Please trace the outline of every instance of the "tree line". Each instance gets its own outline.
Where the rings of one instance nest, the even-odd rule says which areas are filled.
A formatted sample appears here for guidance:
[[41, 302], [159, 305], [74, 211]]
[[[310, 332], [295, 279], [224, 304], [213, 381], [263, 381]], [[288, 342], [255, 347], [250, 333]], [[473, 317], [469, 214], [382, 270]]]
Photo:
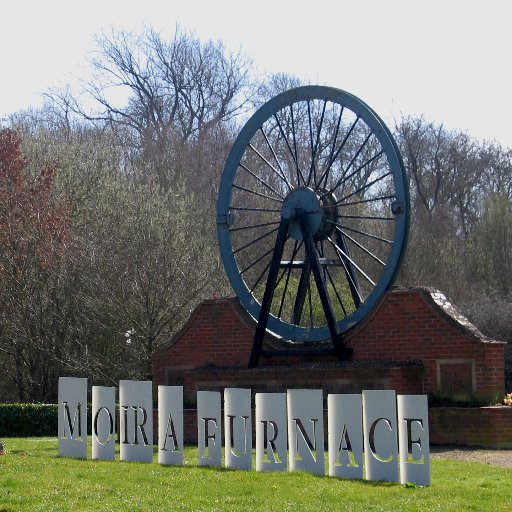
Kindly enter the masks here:
[[[19, 112], [2, 121], [0, 141], [0, 401], [55, 402], [57, 377], [63, 375], [88, 374], [95, 382], [111, 385], [123, 378], [151, 378], [151, 353], [181, 327], [195, 306], [207, 296], [231, 294], [219, 257], [215, 227], [217, 189], [227, 153], [248, 113], [274, 95], [302, 83], [298, 78], [279, 74], [260, 80], [251, 75], [252, 61], [241, 53], [232, 53], [219, 42], [203, 42], [193, 34], [178, 28], [170, 41], [150, 29], [139, 35], [115, 31], [98, 39], [95, 57], [91, 62], [93, 74], [78, 94], [66, 86], [48, 91], [43, 108]], [[488, 335], [512, 343], [512, 211], [512, 150], [494, 142], [483, 142], [421, 117], [405, 117], [392, 128], [404, 159], [411, 196], [412, 218], [409, 245], [397, 285], [436, 287], [453, 300]], [[510, 387], [512, 366], [509, 350], [507, 373]]]

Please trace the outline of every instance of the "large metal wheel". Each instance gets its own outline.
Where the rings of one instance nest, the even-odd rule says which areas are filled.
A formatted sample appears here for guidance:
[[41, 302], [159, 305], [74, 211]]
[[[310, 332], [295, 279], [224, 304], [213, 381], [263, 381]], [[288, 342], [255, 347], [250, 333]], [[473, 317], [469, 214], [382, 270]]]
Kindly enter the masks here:
[[233, 289], [247, 311], [258, 321], [266, 292], [268, 315], [264, 326], [279, 337], [297, 342], [317, 342], [332, 338], [333, 326], [328, 324], [327, 303], [335, 318], [335, 329], [342, 334], [364, 318], [393, 281], [404, 252], [408, 232], [409, 205], [404, 166], [390, 131], [372, 109], [353, 95], [337, 89], [319, 86], [307, 86], [293, 89], [277, 96], [262, 106], [248, 121], [235, 141], [224, 168], [218, 199], [218, 234], [222, 259]]

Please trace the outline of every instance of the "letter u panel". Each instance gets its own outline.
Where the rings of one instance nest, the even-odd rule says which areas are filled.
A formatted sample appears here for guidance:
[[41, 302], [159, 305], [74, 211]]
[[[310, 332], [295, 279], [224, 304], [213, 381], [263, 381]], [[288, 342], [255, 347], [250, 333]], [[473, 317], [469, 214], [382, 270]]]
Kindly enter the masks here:
[[430, 486], [430, 462], [428, 416], [428, 408], [427, 397], [424, 395], [399, 395], [397, 399], [398, 421], [400, 460], [400, 482], [403, 484], [410, 482], [423, 486]]
[[153, 462], [153, 413], [152, 390], [152, 381], [147, 381], [121, 380], [119, 388], [120, 410], [120, 458], [124, 461]]
[[329, 462], [329, 475], [335, 477], [358, 479], [363, 479], [363, 444], [362, 421], [362, 398], [360, 394], [328, 394], [328, 440]]
[[287, 416], [286, 407], [287, 395], [284, 393], [257, 393], [255, 399], [256, 410], [255, 414], [256, 418], [256, 471], [287, 471]]
[[319, 389], [308, 390], [302, 389], [293, 389], [287, 391], [288, 421], [289, 456], [290, 471], [300, 470], [320, 475], [325, 475], [324, 462], [324, 438], [323, 415], [323, 392]]
[[183, 419], [183, 386], [164, 386], [160, 385], [158, 388], [158, 463], [166, 465], [183, 465], [184, 442]]
[[380, 390], [376, 391], [363, 391], [363, 424], [366, 479], [398, 482], [398, 457], [395, 392], [390, 390]]
[[64, 457], [87, 458], [87, 378], [60, 377], [58, 385], [58, 454]]
[[92, 458], [100, 460], [115, 460], [116, 427], [116, 406], [115, 401], [116, 391], [114, 387], [93, 386], [92, 391]]
[[222, 443], [221, 434], [221, 396], [219, 392], [199, 391], [197, 395], [198, 435], [198, 464], [202, 466], [221, 466], [221, 458], [222, 453], [221, 448]]
[[226, 467], [250, 470], [252, 466], [252, 424], [251, 401], [251, 389], [226, 388], [224, 394], [224, 422], [225, 444], [225, 463]]

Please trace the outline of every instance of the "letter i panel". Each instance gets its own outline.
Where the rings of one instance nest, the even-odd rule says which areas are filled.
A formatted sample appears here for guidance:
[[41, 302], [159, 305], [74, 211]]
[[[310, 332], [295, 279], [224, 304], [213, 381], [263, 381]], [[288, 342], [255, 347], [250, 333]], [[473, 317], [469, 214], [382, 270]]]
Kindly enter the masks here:
[[255, 399], [256, 410], [255, 414], [256, 426], [256, 471], [287, 471], [287, 412], [286, 407], [287, 395], [284, 393], [257, 393]]
[[363, 424], [366, 480], [380, 480], [398, 482], [398, 450], [396, 412], [396, 399], [395, 392], [390, 390], [380, 390], [376, 391], [363, 391]]
[[222, 451], [221, 447], [222, 443], [221, 434], [221, 396], [220, 392], [200, 391], [197, 394], [198, 435], [198, 464], [202, 466], [221, 466]]
[[411, 482], [421, 486], [426, 486], [430, 485], [430, 460], [429, 441], [428, 418], [428, 404], [426, 395], [398, 395], [397, 400], [398, 420], [400, 459], [400, 482], [404, 484]]
[[328, 439], [329, 461], [329, 475], [335, 477], [358, 479], [363, 479], [363, 441], [362, 418], [362, 398], [360, 394], [328, 394]]
[[324, 476], [324, 438], [323, 415], [323, 394], [321, 389], [308, 390], [295, 389], [287, 391], [288, 420], [289, 458], [290, 471], [300, 470]]
[[184, 440], [183, 419], [183, 386], [164, 386], [160, 385], [158, 389], [158, 463], [166, 465], [183, 465]]
[[224, 394], [224, 422], [225, 444], [225, 463], [226, 467], [250, 470], [252, 466], [252, 424], [251, 401], [251, 389], [226, 388]]
[[119, 389], [120, 409], [120, 458], [124, 461], [153, 462], [153, 418], [152, 385], [152, 381], [143, 381], [121, 380]]
[[92, 391], [92, 458], [100, 460], [115, 460], [116, 427], [116, 419], [115, 397], [116, 391], [114, 387], [93, 386]]
[[59, 455], [64, 457], [87, 458], [87, 378], [82, 378], [60, 377], [58, 385], [58, 451]]

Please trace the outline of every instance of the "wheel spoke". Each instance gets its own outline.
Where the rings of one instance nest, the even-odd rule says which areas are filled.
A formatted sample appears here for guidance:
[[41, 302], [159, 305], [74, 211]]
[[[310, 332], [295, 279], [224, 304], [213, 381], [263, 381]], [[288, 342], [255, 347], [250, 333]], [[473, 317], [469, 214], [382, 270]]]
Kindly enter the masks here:
[[[342, 206], [347, 206], [360, 204], [384, 200], [395, 199], [395, 195], [387, 195], [385, 196], [380, 196], [361, 200], [344, 203], [343, 204]], [[335, 204], [337, 205], [340, 203], [338, 202]]]
[[324, 100], [324, 103], [320, 121], [317, 129], [316, 140], [313, 148], [313, 137], [311, 119], [310, 108], [310, 104], [308, 100], [308, 115], [309, 121], [310, 135], [312, 154], [311, 164], [307, 182], [308, 187], [310, 183], [312, 175], [313, 173], [313, 180], [316, 185], [316, 164], [315, 166], [316, 153], [318, 148], [320, 137], [321, 132], [327, 104], [327, 100]]
[[[393, 217], [383, 217], [373, 216], [353, 215], [349, 215], [341, 214], [337, 216], [339, 217], [337, 218], [349, 219], [358, 219], [367, 220], [388, 221], [394, 221], [397, 220]], [[331, 206], [328, 207], [331, 208]]]
[[246, 244], [234, 250], [233, 249], [233, 254], [235, 254], [260, 241], [278, 230], [278, 227], [260, 236]]
[[272, 262], [272, 259], [271, 259], [260, 274], [252, 286], [250, 290], [251, 295], [252, 294], [257, 286], [260, 282], [263, 277], [269, 268]]
[[231, 186], [236, 189], [240, 190], [271, 200], [277, 202], [282, 203], [282, 199], [279, 199], [259, 192], [234, 184]]
[[279, 209], [274, 209], [260, 208], [242, 207], [238, 207], [230, 206], [230, 210], [243, 211], [265, 212], [279, 213], [282, 211]]
[[240, 271], [241, 276], [242, 275], [267, 256], [274, 250], [273, 248], [267, 251], [262, 255], [251, 263], [251, 264]]
[[[350, 175], [346, 176], [342, 176], [339, 181], [336, 185], [332, 190], [333, 191], [341, 185], [343, 184], [355, 175], [365, 167], [369, 165], [374, 161], [379, 158], [384, 154], [382, 150], [368, 160], [363, 164], [353, 171]], [[341, 201], [339, 201], [335, 204], [337, 204]]]
[[248, 146], [275, 174], [284, 181], [287, 186], [289, 190], [293, 190], [291, 185], [288, 181], [285, 175], [278, 171], [252, 144], [248, 144], [250, 145]]
[[[299, 187], [300, 185], [301, 179], [300, 179], [302, 175], [300, 171], [296, 156], [293, 151], [290, 145], [288, 138], [284, 132], [283, 128], [277, 116], [277, 114], [274, 114], [274, 117], [278, 125], [280, 133], [283, 138], [295, 164], [296, 169], [297, 183]], [[304, 181], [304, 179], [302, 176], [302, 181]]]
[[337, 140], [340, 126], [344, 110], [344, 106], [342, 104], [339, 114], [335, 132], [331, 149], [329, 155], [328, 161], [329, 163], [327, 168], [324, 172], [318, 184], [319, 188], [322, 188], [322, 181], [324, 181], [324, 187], [326, 186], [330, 167], [335, 159], [333, 156], [334, 154]]
[[[286, 274], [286, 278], [284, 287], [280, 303], [278, 314], [278, 318], [281, 318], [287, 291], [292, 268], [291, 269], [291, 265], [289, 268], [285, 269], [277, 281], [276, 286], [277, 287], [282, 279], [283, 275]], [[292, 253], [292, 261], [296, 252], [298, 243], [299, 242], [295, 241], [294, 249]]]
[[376, 286], [376, 284], [355, 262], [355, 261], [346, 254], [330, 237], [327, 237], [327, 238], [334, 248], [338, 255], [348, 260], [357, 271], [373, 286]]
[[339, 295], [336, 286], [329, 270], [325, 265], [326, 275], [333, 289], [339, 303], [342, 309], [344, 316], [347, 316], [347, 312], [345, 307], [340, 296]]
[[282, 177], [285, 181], [290, 190], [294, 189], [293, 188], [286, 175], [282, 168], [282, 167], [276, 154], [271, 143], [270, 142], [262, 127], [260, 127], [260, 130], [268, 146], [277, 165], [281, 173]]
[[272, 222], [260, 223], [258, 224], [250, 225], [234, 228], [230, 228], [230, 232], [235, 232], [243, 230], [251, 229], [279, 224], [279, 221], [276, 221]]
[[389, 240], [379, 236], [359, 230], [355, 228], [350, 227], [346, 225], [342, 225], [333, 221], [326, 220], [328, 223], [333, 224], [338, 228], [340, 228], [348, 230], [362, 235], [370, 238], [384, 242], [392, 245], [393, 241]]
[[328, 194], [333, 192], [343, 183], [359, 172], [360, 168], [354, 170], [348, 177], [346, 174], [353, 165], [355, 161], [358, 157], [361, 152], [364, 148], [373, 134], [370, 132], [363, 143], [353, 157], [350, 162], [346, 169], [342, 173], [342, 175], [336, 184], [332, 187], [331, 187], [329, 191], [324, 193], [322, 197]]
[[260, 178], [252, 171], [246, 166], [240, 162], [239, 166], [266, 188], [275, 194], [283, 201], [284, 197], [272, 187], [268, 184], [262, 179]]
[[298, 159], [297, 142], [296, 137], [295, 124], [293, 107], [293, 103], [289, 106], [290, 110], [292, 127], [292, 131], [294, 151], [294, 158], [297, 168], [297, 172], [298, 184], [300, 187], [300, 183], [299, 176], [301, 177], [304, 184], [305, 184], [305, 180], [303, 175], [301, 171]]
[[328, 174], [334, 162], [343, 148], [359, 121], [360, 117], [358, 116], [352, 125], [342, 142], [335, 154], [332, 158], [328, 163], [327, 167], [322, 175], [320, 179], [320, 183], [325, 180], [325, 184], [327, 184], [328, 178]]
[[344, 237], [348, 239], [372, 258], [383, 266], [385, 266], [385, 262], [384, 262], [356, 240], [347, 233], [344, 232], [343, 229], [337, 226], [336, 228]]
[[358, 189], [340, 199], [337, 203], [344, 201], [364, 190], [365, 190], [374, 185], [374, 184], [391, 175], [391, 172], [387, 172], [387, 173], [364, 185]]

